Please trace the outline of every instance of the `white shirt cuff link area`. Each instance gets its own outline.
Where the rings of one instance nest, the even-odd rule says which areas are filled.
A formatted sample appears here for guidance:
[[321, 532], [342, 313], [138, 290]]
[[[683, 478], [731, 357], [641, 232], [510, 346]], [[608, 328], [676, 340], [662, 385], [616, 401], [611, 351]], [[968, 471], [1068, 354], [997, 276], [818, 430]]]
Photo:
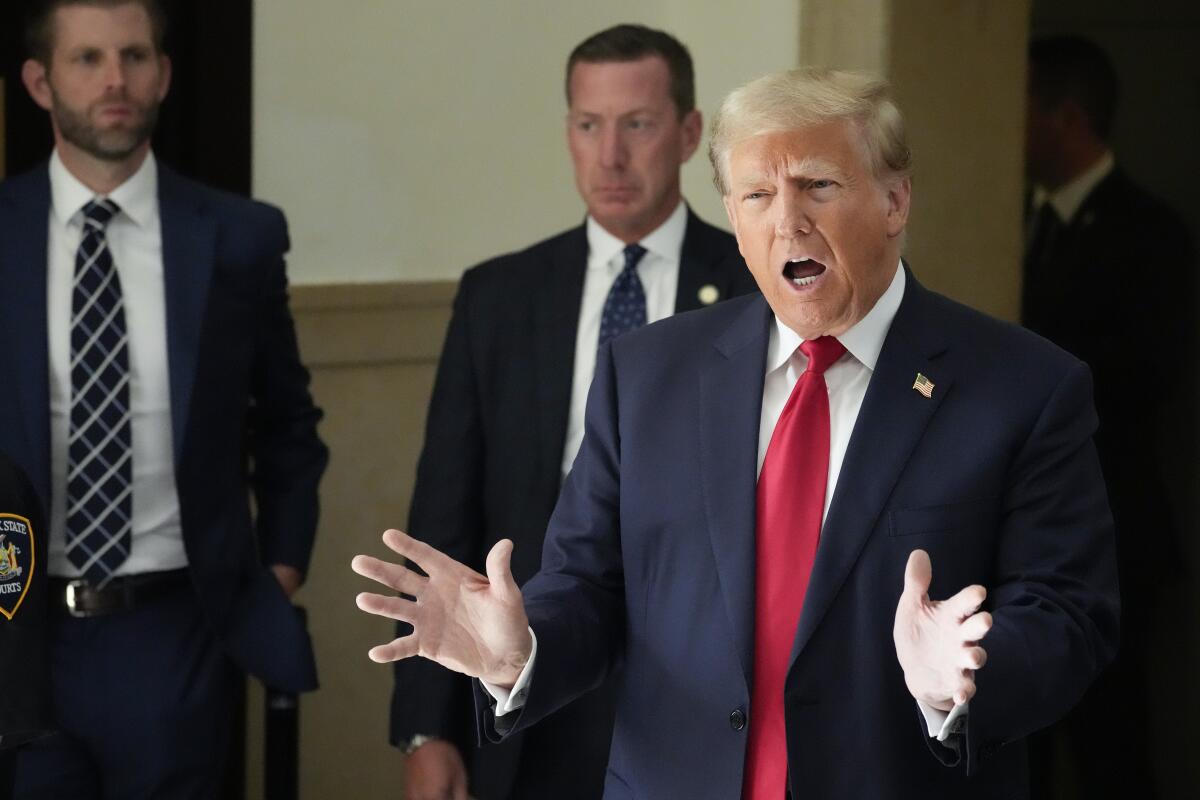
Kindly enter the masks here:
[[529, 628], [532, 644], [530, 658], [510, 691], [482, 680], [479, 681], [487, 693], [496, 701], [495, 716], [501, 717], [518, 710], [524, 706], [528, 691], [528, 685], [531, 679], [537, 652], [537, 640], [532, 628]]
[[952, 736], [960, 732], [966, 723], [969, 710], [969, 703], [956, 705], [950, 712], [942, 711], [917, 701], [920, 710], [926, 721], [929, 737], [935, 738], [940, 742], [945, 742]]

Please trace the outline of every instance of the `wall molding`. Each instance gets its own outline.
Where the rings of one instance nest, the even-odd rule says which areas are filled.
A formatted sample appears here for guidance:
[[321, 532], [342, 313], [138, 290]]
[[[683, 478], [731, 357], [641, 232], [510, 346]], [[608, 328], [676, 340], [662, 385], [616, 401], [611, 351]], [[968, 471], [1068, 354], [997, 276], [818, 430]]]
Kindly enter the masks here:
[[295, 319], [304, 362], [312, 369], [354, 367], [368, 365], [434, 363], [439, 357], [457, 284], [453, 281], [297, 285], [291, 288], [291, 308]]

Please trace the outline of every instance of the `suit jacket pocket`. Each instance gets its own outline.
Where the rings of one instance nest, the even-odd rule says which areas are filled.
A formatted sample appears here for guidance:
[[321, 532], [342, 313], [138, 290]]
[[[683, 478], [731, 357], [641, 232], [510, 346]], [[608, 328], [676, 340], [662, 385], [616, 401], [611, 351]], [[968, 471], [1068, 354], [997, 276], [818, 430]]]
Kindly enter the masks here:
[[965, 533], [989, 531], [996, 526], [998, 515], [995, 498], [913, 508], [895, 509], [890, 512], [889, 534], [894, 537], [960, 531]]

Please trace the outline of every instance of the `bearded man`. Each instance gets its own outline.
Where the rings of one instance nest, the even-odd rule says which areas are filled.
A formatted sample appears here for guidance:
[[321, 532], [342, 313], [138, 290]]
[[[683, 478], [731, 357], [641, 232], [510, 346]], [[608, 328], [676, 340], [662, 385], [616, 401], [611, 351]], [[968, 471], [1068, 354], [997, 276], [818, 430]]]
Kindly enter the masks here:
[[327, 460], [288, 308], [284, 259], [288, 244], [285, 220], [279, 210], [187, 181], [154, 160], [150, 140], [172, 67], [162, 48], [165, 17], [153, 0], [48, 0], [30, 14], [23, 82], [36, 103], [50, 114], [56, 147], [48, 163], [0, 185], [0, 285], [4, 285], [8, 311], [0, 317], [0, 367], [9, 385], [0, 402], [0, 446], [25, 470], [50, 515], [47, 553], [51, 693], [56, 734], [22, 751], [16, 767], [16, 797], [217, 797], [221, 790], [234, 721], [234, 697], [246, 672], [281, 690], [302, 691], [317, 686], [311, 643], [288, 601], [305, 574], [316, 526], [318, 482]]

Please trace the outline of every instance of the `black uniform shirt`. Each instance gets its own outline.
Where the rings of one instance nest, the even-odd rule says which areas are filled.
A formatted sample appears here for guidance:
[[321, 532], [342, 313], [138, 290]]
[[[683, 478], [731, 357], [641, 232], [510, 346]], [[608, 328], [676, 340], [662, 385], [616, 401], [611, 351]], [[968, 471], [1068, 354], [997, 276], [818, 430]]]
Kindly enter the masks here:
[[46, 628], [48, 620], [46, 574], [46, 527], [39, 501], [25, 473], [6, 456], [0, 452], [0, 750], [18, 746], [51, 730], [49, 699], [49, 669]]

